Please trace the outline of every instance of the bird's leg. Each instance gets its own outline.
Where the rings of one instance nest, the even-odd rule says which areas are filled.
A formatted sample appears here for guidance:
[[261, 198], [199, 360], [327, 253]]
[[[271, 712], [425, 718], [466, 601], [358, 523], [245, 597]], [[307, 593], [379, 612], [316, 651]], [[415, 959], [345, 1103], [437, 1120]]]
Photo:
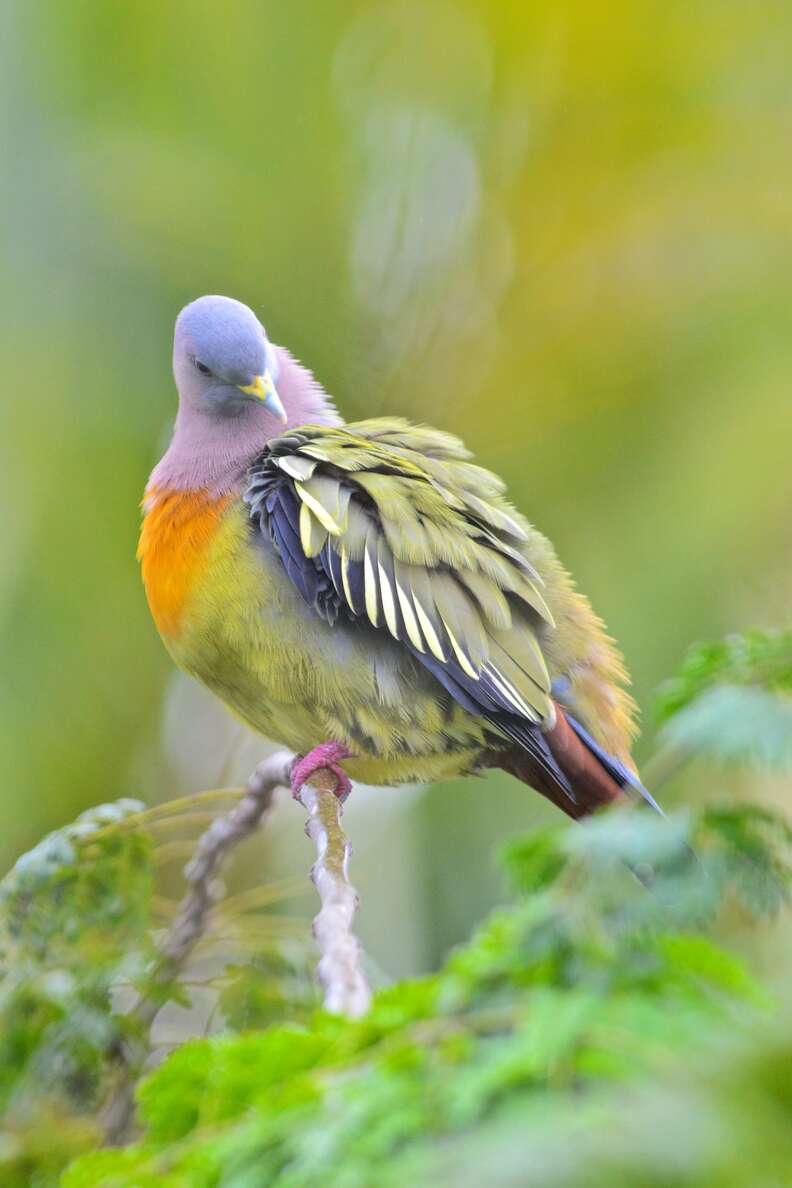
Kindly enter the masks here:
[[342, 744], [330, 740], [314, 748], [307, 755], [297, 758], [292, 766], [291, 777], [292, 795], [297, 799], [304, 784], [320, 769], [326, 769], [332, 772], [337, 781], [335, 795], [343, 802], [349, 794], [352, 786], [349, 777], [338, 764], [340, 760], [352, 757], [352, 753]]

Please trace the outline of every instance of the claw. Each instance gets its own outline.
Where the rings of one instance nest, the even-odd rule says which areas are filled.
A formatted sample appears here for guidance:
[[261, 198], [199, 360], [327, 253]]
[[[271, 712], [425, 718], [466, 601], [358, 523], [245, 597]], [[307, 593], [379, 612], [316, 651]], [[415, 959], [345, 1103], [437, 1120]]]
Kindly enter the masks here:
[[291, 777], [292, 794], [295, 799], [299, 798], [302, 787], [317, 771], [324, 769], [331, 771], [336, 779], [335, 795], [343, 802], [350, 793], [352, 786], [350, 779], [338, 764], [339, 760], [352, 757], [352, 753], [342, 744], [335, 742], [327, 742], [316, 747], [303, 757], [296, 760], [292, 768]]

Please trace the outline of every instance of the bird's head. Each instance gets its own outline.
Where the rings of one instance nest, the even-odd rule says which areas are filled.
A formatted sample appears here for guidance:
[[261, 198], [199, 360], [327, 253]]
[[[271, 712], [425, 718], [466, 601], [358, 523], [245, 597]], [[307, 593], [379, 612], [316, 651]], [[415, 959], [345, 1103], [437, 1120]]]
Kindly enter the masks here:
[[175, 328], [173, 362], [174, 374], [181, 401], [189, 406], [219, 417], [239, 416], [251, 403], [265, 408], [278, 420], [285, 424], [287, 417], [277, 391], [278, 360], [262, 326], [251, 309], [236, 300], [222, 296], [204, 296], [187, 305], [179, 314]]

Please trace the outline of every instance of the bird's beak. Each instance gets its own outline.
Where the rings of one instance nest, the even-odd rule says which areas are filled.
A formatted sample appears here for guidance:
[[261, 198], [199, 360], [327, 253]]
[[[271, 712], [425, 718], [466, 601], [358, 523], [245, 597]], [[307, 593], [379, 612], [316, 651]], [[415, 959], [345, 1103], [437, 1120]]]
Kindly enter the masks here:
[[266, 369], [262, 375], [256, 376], [252, 383], [244, 386], [240, 385], [239, 389], [244, 393], [258, 398], [264, 405], [277, 419], [286, 424], [288, 418], [280, 399], [269, 369]]

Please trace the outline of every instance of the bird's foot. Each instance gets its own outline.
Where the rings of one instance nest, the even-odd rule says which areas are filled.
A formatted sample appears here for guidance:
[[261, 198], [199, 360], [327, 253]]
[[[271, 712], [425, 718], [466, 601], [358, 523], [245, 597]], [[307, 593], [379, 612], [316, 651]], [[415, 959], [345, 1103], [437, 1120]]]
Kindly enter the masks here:
[[303, 785], [319, 770], [326, 769], [333, 773], [336, 779], [335, 795], [343, 802], [350, 793], [352, 786], [350, 779], [338, 764], [340, 760], [352, 757], [352, 753], [342, 744], [330, 741], [317, 746], [306, 755], [295, 760], [291, 773], [291, 786], [293, 798], [298, 799]]

